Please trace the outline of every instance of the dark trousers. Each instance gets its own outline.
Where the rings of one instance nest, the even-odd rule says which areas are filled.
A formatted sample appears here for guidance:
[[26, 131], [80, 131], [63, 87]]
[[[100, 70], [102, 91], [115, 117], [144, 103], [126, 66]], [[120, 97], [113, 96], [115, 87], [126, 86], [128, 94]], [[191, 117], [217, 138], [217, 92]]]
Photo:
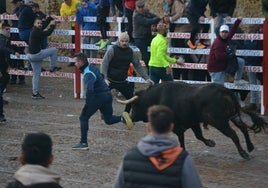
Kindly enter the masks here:
[[[117, 83], [110, 81], [109, 88], [111, 89], [115, 89], [122, 93], [123, 96], [127, 99], [129, 99], [133, 97], [134, 93], [134, 82], [130, 82], [126, 81], [121, 83]], [[131, 109], [131, 104], [127, 104], [124, 111], [128, 112], [129, 113]]]
[[86, 99], [86, 103], [84, 106], [79, 119], [80, 119], [81, 143], [87, 143], [87, 136], [88, 132], [89, 124], [88, 122], [92, 115], [94, 115], [99, 109], [102, 114], [105, 122], [105, 123], [109, 125], [120, 122], [121, 120], [121, 116], [114, 116], [113, 113], [112, 100], [112, 95], [109, 90], [109, 92], [105, 92], [100, 94], [96, 94], [92, 96], [87, 96]]
[[130, 41], [129, 39], [130, 44], [131, 43], [134, 43], [133, 34], [132, 36], [133, 30], [133, 11], [130, 9], [126, 8], [126, 16], [128, 20], [128, 23], [126, 29], [129, 36]]
[[110, 16], [109, 15], [109, 11], [110, 11], [109, 7], [102, 7], [98, 5], [97, 10], [97, 22], [96, 22], [99, 27], [100, 27], [101, 35], [102, 39], [106, 39], [108, 38], [107, 36], [107, 32], [110, 28], [109, 22], [108, 24], [106, 21], [106, 17]]
[[135, 44], [139, 49], [142, 55], [142, 59], [145, 63], [147, 68], [148, 68], [148, 64], [150, 59], [150, 53], [148, 51], [148, 46], [150, 46], [151, 41], [151, 37], [147, 38], [135, 38], [134, 41], [135, 39]]
[[[194, 16], [196, 15], [187, 14], [187, 17], [189, 21], [192, 28], [190, 39], [190, 40], [194, 45], [195, 43], [197, 33], [202, 31], [202, 33], [207, 33], [209, 30], [210, 25], [206, 24], [200, 24], [199, 21], [199, 17]], [[203, 42], [202, 38], [200, 41], [201, 42]]]

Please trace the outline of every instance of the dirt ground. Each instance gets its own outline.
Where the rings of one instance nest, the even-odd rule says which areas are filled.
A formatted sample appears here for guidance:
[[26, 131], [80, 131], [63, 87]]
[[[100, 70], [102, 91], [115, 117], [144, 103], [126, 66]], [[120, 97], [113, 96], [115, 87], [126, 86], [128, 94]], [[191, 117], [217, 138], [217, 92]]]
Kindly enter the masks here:
[[[127, 130], [124, 125], [120, 123], [110, 126], [106, 125], [101, 121], [98, 113], [90, 120], [89, 143], [90, 150], [86, 151], [72, 151], [71, 147], [79, 141], [80, 134], [78, 118], [85, 100], [73, 99], [73, 81], [68, 79], [54, 78], [46, 78], [42, 77], [40, 84], [41, 88], [40, 92], [47, 98], [43, 100], [31, 100], [31, 78], [27, 76], [26, 85], [9, 85], [4, 97], [10, 103], [4, 107], [6, 116], [8, 123], [0, 125], [0, 187], [5, 187], [8, 181], [11, 181], [14, 173], [20, 166], [16, 158], [20, 153], [20, 145], [25, 133], [40, 131], [47, 133], [52, 137], [54, 144], [54, 150], [55, 160], [51, 167], [52, 170], [60, 174], [62, 178], [61, 185], [66, 188], [111, 188], [113, 184], [119, 164], [123, 156], [128, 149], [136, 144], [140, 138], [146, 134], [145, 130], [144, 123], [140, 122], [136, 123], [133, 130]], [[252, 160], [247, 161], [241, 158], [231, 140], [212, 128], [208, 130], [204, 130], [205, 137], [216, 140], [216, 147], [210, 148], [206, 146], [195, 138], [190, 130], [186, 132], [186, 145], [189, 152], [192, 156], [194, 160], [204, 186], [208, 188], [268, 188], [268, 148], [267, 135], [263, 133], [255, 134], [251, 132], [250, 136], [256, 149], [251, 153]], [[114, 102], [114, 108], [115, 114], [120, 114], [125, 107], [120, 104]], [[244, 140], [240, 132], [235, 129], [239, 136], [243, 147], [246, 148]]]

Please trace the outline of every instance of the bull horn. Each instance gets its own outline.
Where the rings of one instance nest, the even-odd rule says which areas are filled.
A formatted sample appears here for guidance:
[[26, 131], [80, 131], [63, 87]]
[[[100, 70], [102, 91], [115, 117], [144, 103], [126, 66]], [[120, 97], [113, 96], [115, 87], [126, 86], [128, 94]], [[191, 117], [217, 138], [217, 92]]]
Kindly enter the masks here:
[[121, 103], [122, 104], [129, 104], [138, 99], [138, 96], [133, 96], [133, 97], [127, 100], [121, 100], [117, 98], [116, 97], [117, 102]]

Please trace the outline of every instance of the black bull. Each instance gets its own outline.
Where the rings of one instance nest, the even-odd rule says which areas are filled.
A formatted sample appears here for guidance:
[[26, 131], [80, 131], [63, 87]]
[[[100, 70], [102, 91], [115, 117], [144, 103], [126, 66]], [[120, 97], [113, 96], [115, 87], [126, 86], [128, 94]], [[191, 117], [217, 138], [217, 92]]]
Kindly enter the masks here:
[[[175, 124], [173, 132], [178, 136], [181, 146], [185, 148], [184, 137], [184, 132], [191, 127], [194, 133], [196, 138], [204, 142], [204, 144], [210, 147], [214, 147], [216, 143], [212, 140], [204, 138], [200, 125], [201, 122], [213, 126], [226, 136], [232, 139], [241, 156], [246, 159], [250, 159], [249, 155], [242, 147], [235, 131], [229, 126], [229, 119], [240, 129], [244, 136], [246, 141], [248, 151], [251, 152], [254, 148], [248, 133], [248, 129], [252, 130], [256, 133], [264, 129], [267, 124], [261, 117], [252, 112], [241, 109], [238, 100], [232, 91], [220, 85], [216, 84], [193, 85], [180, 82], [163, 82], [165, 83], [155, 85], [145, 90], [137, 92], [133, 98], [125, 101], [119, 100], [117, 101], [125, 104], [132, 103], [132, 108], [131, 117], [134, 122], [141, 121], [147, 122], [147, 111], [150, 106], [158, 104], [165, 105], [171, 108], [175, 115], [174, 124]], [[241, 112], [248, 114], [251, 118], [253, 125], [249, 126], [241, 120]]]

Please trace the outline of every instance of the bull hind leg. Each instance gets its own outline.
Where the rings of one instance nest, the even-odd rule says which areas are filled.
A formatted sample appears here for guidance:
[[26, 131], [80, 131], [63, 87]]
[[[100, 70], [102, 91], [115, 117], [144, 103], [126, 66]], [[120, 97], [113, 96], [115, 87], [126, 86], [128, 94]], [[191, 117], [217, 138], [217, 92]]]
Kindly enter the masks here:
[[231, 120], [234, 124], [236, 126], [240, 129], [244, 136], [246, 141], [248, 151], [251, 152], [254, 148], [254, 146], [251, 141], [248, 133], [247, 126], [242, 120], [240, 116], [238, 116], [236, 117], [231, 119]]
[[194, 133], [196, 138], [199, 140], [200, 140], [206, 145], [210, 147], [215, 147], [216, 143], [212, 140], [204, 138], [201, 128], [199, 123], [196, 124], [192, 127], [190, 128], [192, 129]]
[[230, 126], [228, 122], [229, 121], [221, 121], [223, 122], [219, 122], [217, 125], [213, 125], [213, 126], [226, 136], [230, 138], [231, 138], [235, 145], [241, 157], [248, 160], [250, 159], [249, 155], [242, 147], [240, 143], [239, 137], [238, 137], [236, 133]]

